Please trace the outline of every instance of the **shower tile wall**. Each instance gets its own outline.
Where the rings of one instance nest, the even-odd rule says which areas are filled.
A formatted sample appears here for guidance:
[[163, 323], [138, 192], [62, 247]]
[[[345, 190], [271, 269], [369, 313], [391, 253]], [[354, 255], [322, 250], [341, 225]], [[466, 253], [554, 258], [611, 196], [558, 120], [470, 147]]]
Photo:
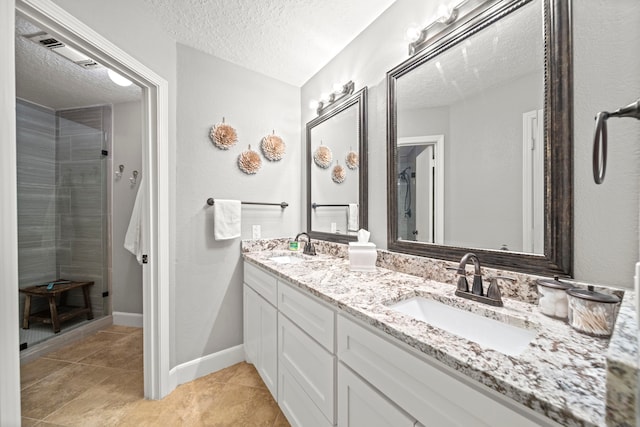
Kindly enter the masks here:
[[[106, 162], [100, 150], [110, 148], [110, 141], [104, 141], [104, 130], [111, 134], [111, 106], [102, 106], [72, 110], [56, 111], [35, 105], [23, 100], [16, 100], [17, 132], [16, 136], [18, 197], [18, 237], [19, 287], [23, 288], [61, 278], [94, 281], [95, 285], [91, 289], [91, 298], [95, 317], [105, 314], [102, 293], [108, 286], [109, 237], [108, 228], [109, 214], [106, 181]], [[32, 303], [32, 312], [48, 308], [45, 300], [35, 298]], [[69, 304], [83, 305], [80, 292], [70, 295]], [[24, 298], [21, 294], [19, 312], [23, 314]]]
[[[104, 138], [111, 134], [111, 106], [106, 106], [94, 107], [61, 111], [57, 112], [57, 136], [56, 153], [58, 169], [57, 173], [56, 202], [58, 215], [57, 254], [57, 268], [59, 277], [75, 280], [91, 280], [96, 283], [91, 288], [91, 298], [95, 316], [103, 315], [103, 301], [102, 292], [108, 290], [108, 234], [109, 214], [106, 181], [107, 161], [101, 150], [110, 150], [110, 142]], [[70, 303], [82, 305], [81, 297], [78, 293]]]
[[[56, 256], [56, 210], [55, 195], [56, 163], [55, 154], [56, 132], [56, 119], [54, 111], [18, 99], [16, 103], [17, 123], [16, 132], [18, 200], [18, 236], [19, 288], [56, 279], [57, 275]], [[19, 313], [22, 313], [24, 297], [21, 297]]]

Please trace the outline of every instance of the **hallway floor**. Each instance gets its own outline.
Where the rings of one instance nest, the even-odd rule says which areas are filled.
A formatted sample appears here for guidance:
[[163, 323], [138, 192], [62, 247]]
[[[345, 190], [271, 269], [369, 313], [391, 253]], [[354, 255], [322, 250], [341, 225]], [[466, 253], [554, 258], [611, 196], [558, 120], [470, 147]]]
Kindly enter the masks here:
[[180, 386], [161, 401], [145, 400], [143, 396], [143, 353], [142, 330], [138, 328], [112, 326], [89, 337], [49, 354], [21, 367], [22, 422], [23, 427], [87, 426], [288, 426], [286, 419], [252, 365], [240, 363]]

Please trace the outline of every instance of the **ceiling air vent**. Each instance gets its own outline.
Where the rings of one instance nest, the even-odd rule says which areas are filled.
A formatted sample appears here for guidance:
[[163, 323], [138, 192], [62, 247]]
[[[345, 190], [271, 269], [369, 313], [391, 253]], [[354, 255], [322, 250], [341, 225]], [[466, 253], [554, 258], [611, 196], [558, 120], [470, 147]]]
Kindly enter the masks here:
[[84, 68], [94, 68], [100, 66], [97, 62], [84, 54], [66, 45], [49, 34], [42, 32], [30, 35], [25, 35], [24, 37], [32, 41], [41, 45], [58, 54], [70, 61]]

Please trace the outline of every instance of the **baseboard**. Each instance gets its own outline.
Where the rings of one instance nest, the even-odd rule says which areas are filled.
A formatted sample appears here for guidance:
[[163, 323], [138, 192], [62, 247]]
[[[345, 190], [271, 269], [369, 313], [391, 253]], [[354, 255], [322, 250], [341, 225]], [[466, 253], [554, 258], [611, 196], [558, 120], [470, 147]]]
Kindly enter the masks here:
[[116, 325], [123, 326], [136, 327], [143, 328], [143, 315], [137, 313], [117, 312], [113, 312], [112, 317], [113, 315], [113, 324]]
[[184, 363], [173, 368], [170, 372], [170, 389], [172, 390], [179, 385], [193, 380], [241, 362], [245, 360], [244, 346], [242, 344]]

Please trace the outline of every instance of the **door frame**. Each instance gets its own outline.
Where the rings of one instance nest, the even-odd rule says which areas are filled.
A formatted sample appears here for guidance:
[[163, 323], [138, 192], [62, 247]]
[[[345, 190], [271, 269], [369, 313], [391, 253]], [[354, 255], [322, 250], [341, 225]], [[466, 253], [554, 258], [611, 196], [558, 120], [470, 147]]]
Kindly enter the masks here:
[[434, 166], [436, 171], [434, 178], [434, 197], [435, 209], [433, 213], [434, 219], [434, 244], [444, 244], [444, 169], [445, 162], [444, 155], [444, 135], [440, 134], [436, 135], [427, 135], [408, 137], [404, 137], [398, 138], [397, 147], [418, 146], [424, 146], [429, 145], [433, 146], [435, 157]]
[[[142, 247], [150, 262], [143, 265], [144, 393], [147, 399], [160, 399], [171, 391], [169, 368], [169, 281], [170, 277], [169, 238], [169, 132], [169, 93], [167, 81], [50, 0], [9, 0], [0, 10], [2, 23], [14, 22], [13, 13], [18, 12], [33, 22], [40, 25], [75, 48], [131, 80], [143, 88], [144, 124], [143, 171], [145, 178], [141, 181], [145, 195]], [[15, 82], [14, 25], [10, 26], [4, 48], [8, 51], [1, 57], [9, 59], [0, 70], [0, 83], [3, 95], [0, 108], [5, 109], [11, 101], [13, 113], [5, 116], [9, 123], [3, 123], [1, 135], [3, 139], [2, 174], [3, 184], [0, 188], [0, 198], [9, 200], [1, 214], [9, 220], [2, 221], [0, 235], [9, 237], [1, 242], [3, 253], [11, 256], [3, 256], [2, 287], [16, 289], [3, 289], [1, 300], [13, 301], [14, 310], [0, 310], [0, 325], [12, 325], [17, 334], [17, 287], [9, 284], [17, 284], [17, 218], [17, 209], [15, 137]], [[8, 379], [20, 401], [19, 371], [9, 372], [12, 364], [0, 363], [0, 377]], [[7, 408], [7, 417], [20, 413], [20, 407], [5, 407], [5, 394], [0, 390], [1, 425]], [[2, 336], [13, 340], [13, 333], [2, 329]], [[18, 342], [16, 338], [15, 357], [19, 358]], [[14, 146], [12, 151], [4, 146]], [[13, 363], [14, 356], [8, 356]], [[15, 376], [18, 381], [15, 388]]]

